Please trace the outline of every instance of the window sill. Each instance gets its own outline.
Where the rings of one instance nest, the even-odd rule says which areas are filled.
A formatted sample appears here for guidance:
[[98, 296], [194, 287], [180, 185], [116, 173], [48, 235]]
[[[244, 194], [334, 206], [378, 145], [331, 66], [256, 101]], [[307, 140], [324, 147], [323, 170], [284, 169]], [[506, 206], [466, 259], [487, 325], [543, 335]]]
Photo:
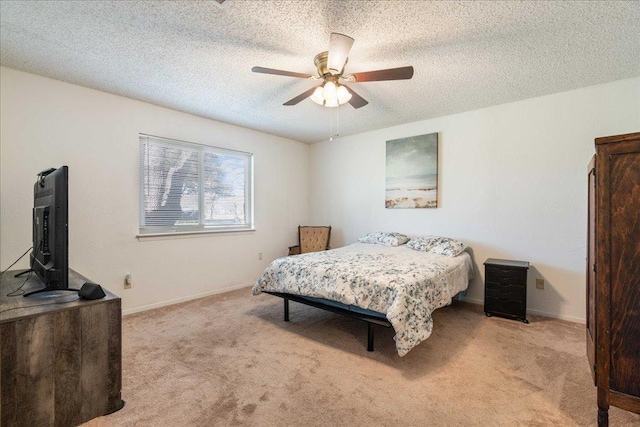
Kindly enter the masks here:
[[235, 230], [231, 229], [217, 230], [205, 230], [191, 231], [169, 232], [148, 233], [138, 234], [135, 236], [139, 241], [154, 240], [161, 240], [174, 239], [187, 238], [204, 237], [214, 235], [229, 235], [241, 233], [250, 233], [255, 232], [255, 228], [244, 228]]

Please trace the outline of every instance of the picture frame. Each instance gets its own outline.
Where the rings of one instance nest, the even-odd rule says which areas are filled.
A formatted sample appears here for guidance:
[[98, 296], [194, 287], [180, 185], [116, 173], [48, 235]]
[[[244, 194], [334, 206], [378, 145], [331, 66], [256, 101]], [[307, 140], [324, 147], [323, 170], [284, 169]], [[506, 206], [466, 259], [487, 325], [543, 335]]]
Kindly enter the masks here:
[[416, 208], [438, 208], [438, 132], [386, 141], [385, 208], [391, 209]]

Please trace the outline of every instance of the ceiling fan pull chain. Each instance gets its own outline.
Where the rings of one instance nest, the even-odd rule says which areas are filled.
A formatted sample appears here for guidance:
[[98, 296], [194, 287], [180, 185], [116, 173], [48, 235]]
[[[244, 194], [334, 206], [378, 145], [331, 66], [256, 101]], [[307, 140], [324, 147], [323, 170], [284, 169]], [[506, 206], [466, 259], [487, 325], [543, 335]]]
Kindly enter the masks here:
[[[329, 140], [332, 141], [336, 138], [339, 137], [339, 107], [329, 108], [330, 124], [330, 136]], [[335, 134], [333, 132], [333, 123], [332, 125], [333, 119], [333, 110], [335, 110], [336, 119], [336, 123]]]
[[330, 137], [329, 140], [332, 141], [333, 141], [333, 137], [332, 132], [333, 132], [332, 121], [332, 110], [330, 107], [329, 112], [329, 133]]

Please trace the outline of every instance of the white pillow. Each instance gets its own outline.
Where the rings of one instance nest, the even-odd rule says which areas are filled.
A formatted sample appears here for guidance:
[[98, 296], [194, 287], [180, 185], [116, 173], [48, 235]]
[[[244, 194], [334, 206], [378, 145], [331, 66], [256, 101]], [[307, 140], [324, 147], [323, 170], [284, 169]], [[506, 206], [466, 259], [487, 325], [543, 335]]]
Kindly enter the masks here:
[[451, 238], [435, 236], [419, 236], [412, 239], [407, 243], [407, 247], [412, 249], [450, 257], [455, 257], [464, 251], [467, 246], [462, 242]]
[[376, 232], [367, 234], [359, 238], [358, 241], [362, 243], [379, 244], [389, 246], [397, 246], [405, 244], [410, 239], [405, 235], [400, 233], [394, 232]]

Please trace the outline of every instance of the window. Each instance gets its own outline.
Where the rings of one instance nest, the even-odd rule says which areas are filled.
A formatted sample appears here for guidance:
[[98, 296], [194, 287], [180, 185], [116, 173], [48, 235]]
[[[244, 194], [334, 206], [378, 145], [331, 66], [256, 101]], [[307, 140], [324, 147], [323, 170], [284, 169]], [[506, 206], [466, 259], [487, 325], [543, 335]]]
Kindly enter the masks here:
[[253, 155], [248, 153], [150, 136], [140, 134], [140, 234], [155, 234], [253, 230], [252, 198], [252, 189]]

